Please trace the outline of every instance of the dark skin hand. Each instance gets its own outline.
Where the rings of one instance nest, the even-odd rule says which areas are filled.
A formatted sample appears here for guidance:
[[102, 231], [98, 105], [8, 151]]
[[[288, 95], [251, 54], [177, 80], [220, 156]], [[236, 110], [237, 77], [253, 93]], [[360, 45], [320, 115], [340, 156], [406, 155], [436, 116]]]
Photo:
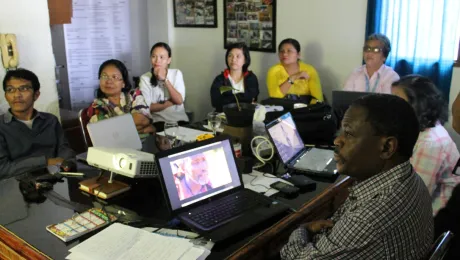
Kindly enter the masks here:
[[334, 224], [331, 220], [319, 220], [317, 221], [309, 222], [302, 225], [304, 227], [311, 233], [315, 234], [321, 231], [322, 229], [327, 228], [331, 228], [335, 225]]

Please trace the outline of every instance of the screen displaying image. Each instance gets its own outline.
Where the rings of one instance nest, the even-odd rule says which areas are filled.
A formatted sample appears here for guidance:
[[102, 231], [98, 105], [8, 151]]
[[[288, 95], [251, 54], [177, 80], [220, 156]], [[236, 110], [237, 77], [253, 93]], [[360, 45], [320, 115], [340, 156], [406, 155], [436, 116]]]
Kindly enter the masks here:
[[179, 199], [182, 200], [201, 194], [231, 182], [231, 177], [228, 167], [220, 167], [227, 165], [225, 155], [222, 148], [218, 148], [210, 151], [203, 152], [187, 157], [170, 162]]
[[218, 142], [175, 154], [159, 159], [162, 177], [164, 180], [170, 204], [173, 210], [190, 205], [194, 203], [242, 185], [240, 179], [229, 140], [225, 140]]
[[290, 113], [287, 113], [275, 121], [272, 125], [268, 130], [270, 135], [273, 140], [275, 145], [282, 160], [284, 164], [304, 148], [304, 144], [297, 130], [294, 122]]

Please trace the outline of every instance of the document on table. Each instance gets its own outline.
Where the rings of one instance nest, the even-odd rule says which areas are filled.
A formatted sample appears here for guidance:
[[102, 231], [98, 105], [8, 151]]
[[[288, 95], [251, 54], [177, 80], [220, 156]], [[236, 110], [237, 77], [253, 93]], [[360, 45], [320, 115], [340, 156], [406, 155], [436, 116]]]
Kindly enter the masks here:
[[264, 173], [254, 170], [249, 174], [242, 174], [244, 187], [259, 193], [264, 192], [264, 195], [268, 197], [279, 192], [277, 190], [270, 188], [271, 184], [276, 182], [279, 181], [292, 185], [292, 184], [286, 181], [271, 174]]
[[71, 253], [66, 259], [72, 260], [79, 259], [96, 259], [100, 260], [125, 259], [156, 259], [173, 260], [205, 259], [210, 252], [208, 250], [194, 246], [194, 244], [187, 239], [175, 237], [170, 237], [148, 232], [144, 230], [117, 223], [115, 223], [97, 234], [69, 250]]
[[[177, 139], [183, 141], [188, 142], [192, 142], [196, 141], [196, 137], [199, 135], [208, 133], [210, 132], [198, 130], [190, 128], [178, 126], [180, 127], [176, 133]], [[164, 131], [156, 134], [164, 136], [165, 135]]]

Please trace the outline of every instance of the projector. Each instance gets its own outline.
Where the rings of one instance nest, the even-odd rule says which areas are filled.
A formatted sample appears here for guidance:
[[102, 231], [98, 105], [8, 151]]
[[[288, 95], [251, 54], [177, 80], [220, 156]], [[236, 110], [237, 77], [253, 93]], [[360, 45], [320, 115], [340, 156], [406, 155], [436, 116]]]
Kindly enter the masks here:
[[159, 176], [155, 161], [155, 156], [152, 154], [128, 148], [117, 148], [95, 147], [89, 147], [87, 155], [87, 163], [92, 166], [118, 174], [133, 178], [150, 178]]

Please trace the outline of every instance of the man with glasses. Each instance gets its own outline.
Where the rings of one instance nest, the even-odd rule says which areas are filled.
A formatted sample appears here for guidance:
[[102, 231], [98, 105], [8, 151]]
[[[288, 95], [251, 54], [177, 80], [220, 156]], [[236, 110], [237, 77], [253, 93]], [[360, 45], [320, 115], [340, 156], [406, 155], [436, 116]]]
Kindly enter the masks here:
[[399, 76], [391, 67], [384, 65], [391, 49], [390, 41], [384, 34], [373, 34], [368, 36], [363, 47], [363, 59], [365, 64], [354, 70], [348, 78], [344, 86], [344, 90], [351, 91], [391, 94], [391, 84], [395, 81], [399, 80]]
[[20, 174], [45, 168], [50, 165], [60, 165], [65, 159], [73, 159], [75, 156], [74, 150], [70, 149], [62, 128], [56, 116], [48, 113], [40, 112], [34, 109], [34, 103], [38, 98], [40, 94], [40, 84], [38, 78], [33, 72], [23, 69], [7, 71], [3, 83], [3, 89], [5, 93], [5, 98], [10, 107], [7, 113], [0, 116], [0, 179], [8, 178]]

